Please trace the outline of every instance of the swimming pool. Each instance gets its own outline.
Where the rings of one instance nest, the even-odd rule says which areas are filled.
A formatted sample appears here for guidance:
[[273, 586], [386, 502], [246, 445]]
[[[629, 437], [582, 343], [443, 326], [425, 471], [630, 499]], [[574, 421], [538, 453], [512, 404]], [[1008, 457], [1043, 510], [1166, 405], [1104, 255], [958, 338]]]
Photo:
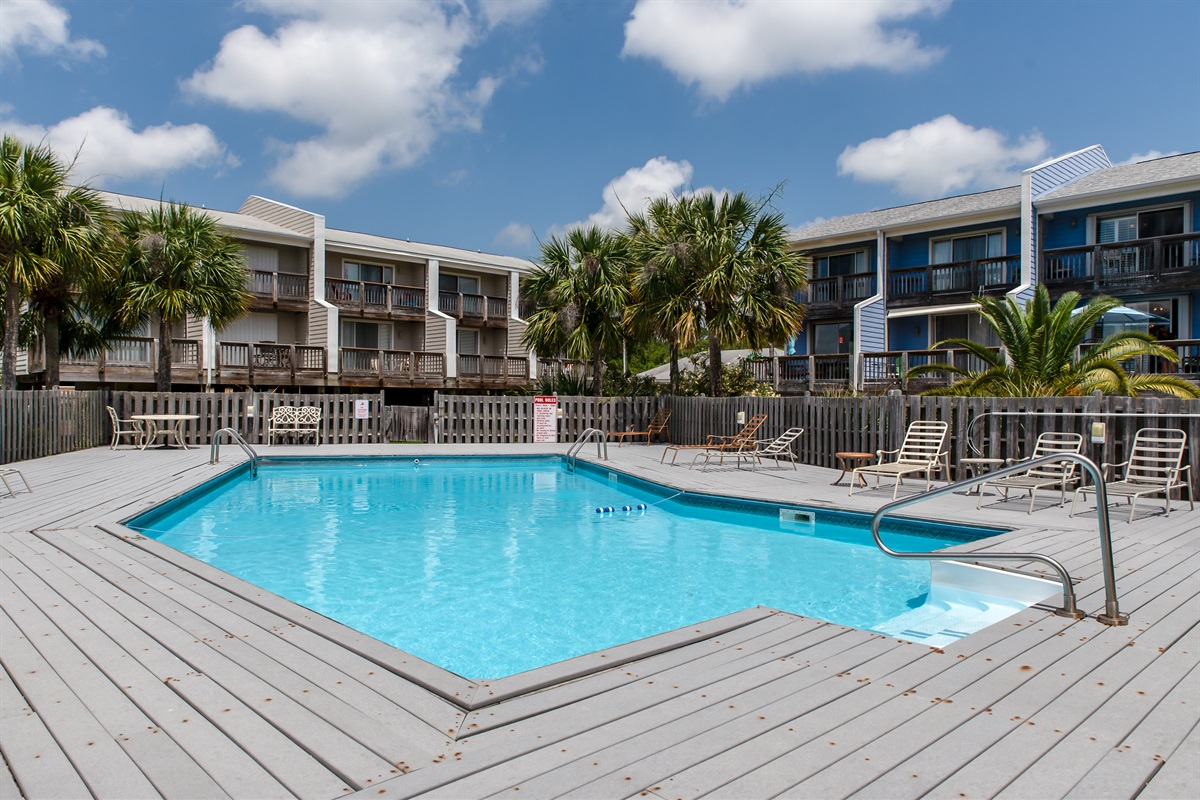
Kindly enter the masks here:
[[[460, 675], [477, 680], [501, 677], [760, 605], [874, 631], [922, 606], [930, 589], [930, 565], [887, 558], [872, 545], [866, 516], [822, 511], [810, 513], [771, 504], [677, 493], [653, 484], [583, 463], [572, 473], [558, 456], [508, 458], [326, 459], [265, 463], [254, 479], [243, 469], [127, 522], [128, 526], [215, 566]], [[998, 529], [897, 522], [887, 536], [896, 549], [927, 550], [999, 533]]]

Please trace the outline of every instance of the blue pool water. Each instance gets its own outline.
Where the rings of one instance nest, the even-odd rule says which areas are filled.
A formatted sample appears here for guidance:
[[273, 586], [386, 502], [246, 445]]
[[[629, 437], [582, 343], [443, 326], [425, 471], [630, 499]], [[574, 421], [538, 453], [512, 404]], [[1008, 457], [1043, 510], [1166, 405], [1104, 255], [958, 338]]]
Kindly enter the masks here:
[[[878, 553], [861, 518], [822, 514], [815, 525], [780, 520], [779, 507], [738, 501], [674, 499], [660, 487], [586, 466], [571, 474], [558, 458], [555, 459], [318, 460], [264, 465], [253, 479], [246, 472], [130, 521], [129, 526], [204, 561], [472, 680], [497, 678], [758, 605], [762, 605], [869, 630], [921, 604], [930, 586], [929, 564], [894, 560]], [[889, 532], [889, 545], [902, 550], [927, 550], [998, 532], [941, 527], [942, 537]], [[645, 511], [621, 512], [622, 505], [648, 505]], [[596, 507], [618, 508], [618, 512], [597, 514]]]

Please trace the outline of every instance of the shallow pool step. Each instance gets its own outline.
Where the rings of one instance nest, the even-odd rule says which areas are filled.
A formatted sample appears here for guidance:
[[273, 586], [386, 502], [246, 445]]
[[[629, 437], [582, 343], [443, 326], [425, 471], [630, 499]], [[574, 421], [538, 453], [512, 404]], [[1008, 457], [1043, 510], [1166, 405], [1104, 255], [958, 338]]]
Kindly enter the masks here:
[[896, 638], [937, 647], [944, 646], [1002, 620], [1022, 609], [1025, 605], [1009, 601], [977, 596], [956, 598], [952, 600], [929, 600], [921, 607], [900, 615], [875, 628], [877, 632]]

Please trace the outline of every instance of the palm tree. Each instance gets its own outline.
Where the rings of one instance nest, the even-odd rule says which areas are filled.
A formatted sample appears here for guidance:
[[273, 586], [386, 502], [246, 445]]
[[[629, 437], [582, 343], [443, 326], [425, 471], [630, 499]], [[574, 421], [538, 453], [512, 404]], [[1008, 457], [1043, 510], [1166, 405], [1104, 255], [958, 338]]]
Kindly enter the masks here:
[[590, 359], [593, 366], [593, 394], [599, 398], [602, 390], [602, 371], [605, 351], [619, 346], [626, 336], [620, 320], [630, 296], [626, 271], [627, 240], [622, 235], [591, 226], [572, 229], [562, 237], [554, 236], [542, 245], [539, 265], [527, 282], [526, 294], [536, 310], [530, 315], [523, 339], [526, 345], [542, 353], [566, 352], [570, 358]]
[[189, 316], [208, 317], [216, 328], [223, 327], [246, 313], [252, 299], [246, 287], [246, 274], [240, 249], [235, 241], [219, 232], [214, 219], [183, 204], [161, 203], [147, 212], [127, 212], [121, 216], [120, 227], [126, 244], [123, 269], [118, 288], [123, 322], [133, 324], [151, 320], [157, 324], [158, 351], [156, 385], [158, 391], [169, 391], [171, 380], [171, 328]]
[[[713, 396], [720, 395], [723, 343], [744, 341], [754, 348], [782, 344], [798, 331], [805, 309], [794, 297], [807, 281], [807, 260], [790, 248], [782, 214], [766, 211], [768, 200], [753, 200], [744, 193], [718, 196], [711, 191], [674, 199], [672, 205], [670, 257], [672, 289], [674, 307], [663, 311], [672, 317], [671, 328], [680, 343], [698, 341], [703, 332], [708, 335], [710, 390]], [[638, 281], [639, 286], [655, 279], [652, 275]]]
[[70, 167], [59, 160], [47, 146], [22, 144], [16, 137], [5, 133], [0, 149], [0, 272], [4, 295], [4, 331], [2, 389], [16, 388], [15, 372], [22, 302], [55, 296], [63, 302], [32, 302], [33, 328], [43, 334], [46, 345], [46, 386], [58, 385], [60, 311], [84, 282], [109, 279], [114, 268], [112, 232], [105, 209], [96, 192], [85, 186], [72, 187], [67, 184]]
[[1081, 296], [1073, 292], [1064, 293], [1052, 307], [1048, 289], [1040, 284], [1022, 309], [1012, 297], [979, 297], [980, 315], [996, 332], [1004, 351], [998, 353], [971, 339], [949, 339], [937, 344], [963, 348], [986, 366], [981, 370], [969, 370], [943, 364], [930, 364], [910, 369], [909, 376], [930, 372], [946, 372], [963, 378], [948, 387], [932, 390], [926, 394], [964, 396], [1031, 397], [1083, 395], [1099, 389], [1102, 393], [1135, 396], [1142, 391], [1155, 391], [1185, 398], [1200, 398], [1200, 388], [1174, 375], [1152, 374], [1127, 374], [1121, 362], [1146, 355], [1178, 362], [1178, 353], [1157, 343], [1147, 332], [1121, 331], [1108, 336], [1077, 354], [1081, 345], [1106, 313], [1121, 304], [1112, 297], [1094, 297], [1086, 306], [1076, 309]]

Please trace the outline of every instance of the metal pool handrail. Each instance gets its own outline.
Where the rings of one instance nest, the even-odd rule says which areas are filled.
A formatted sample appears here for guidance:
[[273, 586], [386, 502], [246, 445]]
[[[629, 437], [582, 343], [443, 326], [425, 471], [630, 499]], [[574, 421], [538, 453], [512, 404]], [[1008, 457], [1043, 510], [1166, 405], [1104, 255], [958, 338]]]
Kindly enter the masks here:
[[[1105, 612], [1095, 618], [1102, 623], [1115, 626], [1128, 624], [1128, 616], [1120, 613], [1118, 605], [1107, 500], [1103, 477], [1099, 467], [1087, 457], [1072, 453], [1062, 453], [1024, 461], [923, 493], [891, 502], [880, 507], [872, 517], [871, 532], [877, 547], [886, 554], [895, 558], [952, 561], [965, 561], [969, 558], [962, 554], [945, 554], [933, 552], [898, 552], [887, 547], [879, 536], [882, 519], [893, 511], [966, 488], [970, 488], [1006, 475], [1022, 472], [1046, 464], [1065, 461], [1077, 462], [1091, 477], [1095, 484], [1095, 488], [1105, 589]], [[1087, 615], [1078, 610], [1070, 575], [1060, 562], [1046, 555], [1034, 553], [982, 553], [969, 555], [970, 560], [1008, 560], [1039, 561], [1054, 569], [1063, 585], [1063, 607], [1054, 612], [1060, 616], [1080, 619]]]
[[236, 430], [230, 427], [217, 430], [213, 435], [210, 448], [210, 464], [217, 464], [219, 460], [219, 450], [220, 438], [222, 434], [228, 434], [231, 441], [236, 444], [245, 452], [249, 459], [251, 475], [255, 476], [257, 472], [257, 464], [259, 456], [256, 452]]
[[607, 453], [606, 432], [596, 428], [589, 428], [584, 430], [568, 450], [567, 457], [568, 467], [573, 470], [575, 466], [577, 453], [589, 439], [595, 439], [597, 446], [597, 457], [601, 460], [607, 461]]

